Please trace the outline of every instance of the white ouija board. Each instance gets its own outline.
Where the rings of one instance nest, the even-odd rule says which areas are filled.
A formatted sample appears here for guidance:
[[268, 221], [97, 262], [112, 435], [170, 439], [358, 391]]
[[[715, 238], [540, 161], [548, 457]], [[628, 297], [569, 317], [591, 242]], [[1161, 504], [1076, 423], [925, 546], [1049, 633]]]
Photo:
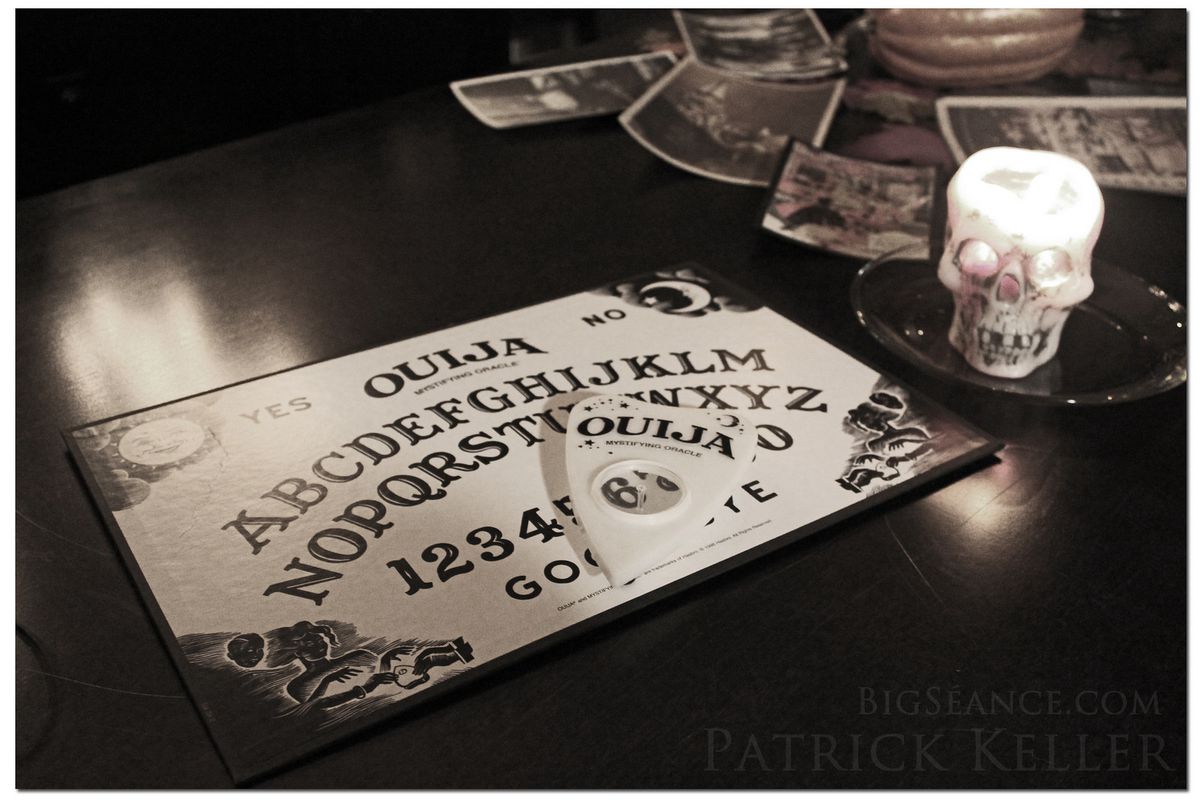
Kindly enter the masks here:
[[[875, 502], [997, 450], [999, 443], [710, 274], [688, 268], [643, 275], [616, 284], [69, 430], [68, 441], [227, 764], [238, 781], [253, 777], [571, 633], [670, 593], [781, 546]], [[695, 530], [684, 546], [627, 586], [610, 587], [573, 518], [564, 469], [564, 426], [572, 404], [603, 391], [663, 404], [730, 410], [758, 428], [759, 446], [748, 474], [708, 525]]]

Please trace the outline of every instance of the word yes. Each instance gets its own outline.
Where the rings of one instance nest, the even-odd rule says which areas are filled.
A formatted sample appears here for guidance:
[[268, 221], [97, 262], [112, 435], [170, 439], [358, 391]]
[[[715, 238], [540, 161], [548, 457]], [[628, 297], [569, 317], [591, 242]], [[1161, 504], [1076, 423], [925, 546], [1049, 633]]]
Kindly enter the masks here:
[[254, 409], [252, 413], [243, 413], [238, 416], [248, 419], [256, 424], [260, 423], [259, 415], [265, 411], [268, 415], [263, 417], [261, 421], [269, 419], [277, 419], [288, 416], [292, 413], [298, 413], [310, 409], [313, 405], [304, 397], [297, 397], [288, 401], [286, 405], [291, 410], [284, 410], [285, 403], [274, 403], [261, 408]]

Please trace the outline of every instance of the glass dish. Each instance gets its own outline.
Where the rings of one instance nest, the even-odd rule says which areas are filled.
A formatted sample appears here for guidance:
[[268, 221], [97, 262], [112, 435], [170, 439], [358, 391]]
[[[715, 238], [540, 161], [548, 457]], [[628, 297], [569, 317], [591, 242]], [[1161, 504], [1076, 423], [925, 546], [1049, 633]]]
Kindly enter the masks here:
[[1096, 289], [1088, 300], [1076, 307], [1066, 323], [1056, 357], [1023, 379], [994, 378], [972, 368], [949, 343], [948, 332], [954, 308], [951, 293], [937, 280], [935, 261], [912, 256], [922, 248], [904, 248], [881, 256], [861, 267], [851, 287], [851, 301], [860, 322], [886, 349], [934, 376], [1043, 403], [1091, 405], [1125, 402], [1164, 392], [1186, 381], [1187, 327], [1185, 307], [1159, 288], [1108, 263], [1093, 259], [1092, 269]]

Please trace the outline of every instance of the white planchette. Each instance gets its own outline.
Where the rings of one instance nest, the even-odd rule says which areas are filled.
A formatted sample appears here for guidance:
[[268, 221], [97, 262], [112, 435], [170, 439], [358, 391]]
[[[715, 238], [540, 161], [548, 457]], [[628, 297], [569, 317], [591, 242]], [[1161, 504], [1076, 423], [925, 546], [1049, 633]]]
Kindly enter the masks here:
[[740, 416], [726, 412], [656, 405], [619, 395], [596, 395], [574, 405], [568, 420], [565, 463], [573, 509], [599, 564], [614, 586], [624, 585], [661, 562], [685, 544], [701, 541], [703, 528], [746, 475], [757, 445], [757, 431]]

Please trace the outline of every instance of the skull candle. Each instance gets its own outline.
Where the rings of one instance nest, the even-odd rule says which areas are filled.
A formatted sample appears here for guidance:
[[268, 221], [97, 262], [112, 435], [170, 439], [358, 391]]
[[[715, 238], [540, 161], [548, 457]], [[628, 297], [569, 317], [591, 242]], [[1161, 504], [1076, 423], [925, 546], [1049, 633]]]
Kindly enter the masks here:
[[950, 342], [975, 369], [998, 378], [1022, 378], [1054, 357], [1069, 310], [1092, 294], [1091, 255], [1103, 221], [1104, 206], [1101, 193], [1088, 169], [1076, 160], [1053, 152], [997, 147], [978, 151], [965, 160], [948, 186], [946, 244], [938, 269], [938, 278], [954, 295], [955, 311], [949, 334]]

